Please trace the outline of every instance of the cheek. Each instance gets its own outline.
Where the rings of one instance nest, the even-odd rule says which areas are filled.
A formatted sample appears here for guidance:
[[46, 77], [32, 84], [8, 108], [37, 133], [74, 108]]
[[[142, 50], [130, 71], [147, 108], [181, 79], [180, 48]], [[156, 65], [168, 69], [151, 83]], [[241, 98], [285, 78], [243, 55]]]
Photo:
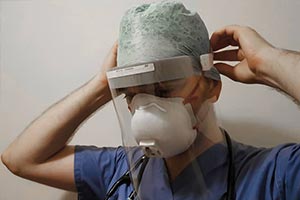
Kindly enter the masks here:
[[204, 102], [204, 99], [200, 97], [198, 98], [196, 100], [196, 98], [189, 102], [191, 105], [195, 115], [196, 114], [199, 112], [199, 111], [201, 107]]
[[193, 109], [195, 115], [196, 114], [197, 114], [200, 109], [202, 105], [206, 100], [207, 92], [205, 84], [200, 85], [199, 83], [199, 85], [193, 93], [186, 97], [184, 103], [190, 103]]

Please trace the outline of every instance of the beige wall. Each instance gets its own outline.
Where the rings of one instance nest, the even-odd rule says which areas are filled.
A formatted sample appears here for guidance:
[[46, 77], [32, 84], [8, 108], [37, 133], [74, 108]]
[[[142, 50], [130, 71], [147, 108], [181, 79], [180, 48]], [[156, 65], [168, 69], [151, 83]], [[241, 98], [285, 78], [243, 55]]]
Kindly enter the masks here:
[[[142, 0], [103, 0], [75, 1], [67, 0], [63, 1], [55, 0], [48, 1], [2, 0], [0, 4], [0, 43], [1, 47], [0, 52], [1, 66], [0, 87], [0, 153], [20, 133], [25, 126], [49, 106], [88, 80], [99, 71], [101, 62], [118, 34], [118, 25], [124, 10]], [[217, 109], [221, 119], [221, 123], [237, 140], [256, 145], [270, 146], [284, 142], [300, 142], [300, 109], [284, 96], [268, 88], [255, 85], [247, 86], [234, 83], [223, 77], [223, 90]], [[300, 2], [296, 0], [285, 1], [281, 0], [254, 0], [250, 1], [232, 0], [215, 1], [207, 0], [185, 0], [186, 6], [198, 11], [206, 23], [210, 33], [226, 24], [240, 24], [252, 26], [272, 43], [279, 47], [299, 50], [300, 46], [299, 32]], [[76, 199], [76, 195], [44, 186], [13, 176], [1, 162], [0, 167], [0, 200], [26, 199], [61, 200]], [[112, 105], [109, 104], [86, 123], [78, 132], [71, 143], [78, 144], [94, 144], [100, 146], [115, 146], [121, 144], [119, 127]]]

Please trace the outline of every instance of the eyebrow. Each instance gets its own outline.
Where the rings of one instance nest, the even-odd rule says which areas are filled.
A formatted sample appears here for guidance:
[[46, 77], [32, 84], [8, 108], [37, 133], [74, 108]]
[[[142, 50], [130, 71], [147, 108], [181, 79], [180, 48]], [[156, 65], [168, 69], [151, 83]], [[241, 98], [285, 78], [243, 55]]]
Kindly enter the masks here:
[[168, 86], [172, 87], [180, 85], [185, 85], [186, 83], [186, 79], [181, 79], [177, 80], [163, 82], [161, 82], [160, 81], [159, 86], [165, 87], [169, 87]]
[[[122, 93], [129, 94], [142, 93], [144, 91], [150, 91], [148, 90], [153, 89], [155, 88], [151, 88], [149, 87], [153, 85], [151, 84], [147, 84], [149, 85], [133, 86], [135, 87], [120, 88], [116, 89], [116, 91], [118, 95]], [[133, 92], [129, 90], [133, 88], [136, 88], [138, 92]]]

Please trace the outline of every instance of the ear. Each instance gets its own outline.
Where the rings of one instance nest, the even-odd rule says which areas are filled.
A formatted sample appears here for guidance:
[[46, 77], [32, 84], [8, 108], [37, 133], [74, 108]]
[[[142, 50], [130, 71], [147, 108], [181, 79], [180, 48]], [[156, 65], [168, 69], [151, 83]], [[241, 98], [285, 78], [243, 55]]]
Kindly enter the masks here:
[[221, 81], [211, 80], [213, 79], [208, 79], [209, 88], [207, 92], [207, 100], [211, 103], [215, 103], [218, 99], [220, 95], [222, 86], [222, 82]]

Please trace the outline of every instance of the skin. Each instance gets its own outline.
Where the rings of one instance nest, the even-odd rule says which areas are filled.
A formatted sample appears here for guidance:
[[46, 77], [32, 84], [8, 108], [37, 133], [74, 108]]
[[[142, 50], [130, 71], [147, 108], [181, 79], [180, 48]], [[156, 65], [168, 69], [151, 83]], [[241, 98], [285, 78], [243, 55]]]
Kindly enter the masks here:
[[[101, 71], [84, 85], [70, 94], [60, 101], [53, 105], [27, 127], [7, 148], [1, 155], [1, 160], [12, 173], [30, 180], [66, 190], [76, 191], [73, 172], [74, 168], [74, 147], [67, 144], [68, 140], [72, 137], [78, 127], [93, 113], [106, 103], [111, 100], [111, 96], [108, 86], [105, 71], [117, 65], [116, 61], [117, 55], [117, 43], [115, 43], [103, 64]], [[238, 82], [263, 84], [280, 89], [299, 102], [300, 98], [300, 93], [299, 89], [300, 81], [300, 57], [299, 53], [278, 49], [269, 44], [258, 34], [252, 28], [237, 26], [228, 26], [217, 31], [212, 35], [211, 42], [212, 47], [215, 52], [215, 59], [221, 62], [215, 65], [221, 73]], [[220, 84], [207, 84], [213, 87], [207, 87], [203, 94], [197, 97], [188, 100], [192, 102], [197, 98], [217, 100], [220, 90]], [[239, 49], [232, 51], [222, 51], [222, 48], [230, 45], [237, 46]], [[233, 61], [240, 61], [235, 67], [227, 65], [222, 61]], [[174, 174], [178, 173], [181, 169], [176, 169]], [[195, 103], [193, 109], [198, 109]], [[200, 82], [205, 80], [199, 79]]]
[[[300, 101], [300, 81], [299, 77], [300, 73], [300, 53], [292, 51], [280, 49], [275, 47], [270, 44], [256, 32], [256, 31], [249, 27], [245, 27], [236, 25], [228, 26], [214, 32], [211, 38], [211, 45], [214, 52], [214, 61], [222, 61], [215, 65], [218, 70], [224, 75], [235, 81], [248, 84], [263, 84], [278, 89], [282, 91], [294, 99], [298, 104]], [[238, 64], [231, 66], [223, 62], [226, 61], [238, 61]], [[224, 48], [230, 46], [237, 47], [233, 50], [221, 50]]]
[[[126, 90], [122, 89], [119, 93], [124, 93], [126, 97], [128, 105], [130, 105], [132, 99], [136, 94], [141, 93], [145, 93], [162, 97], [171, 98], [176, 97], [180, 97], [184, 99], [183, 104], [191, 104], [193, 109], [194, 113], [197, 113], [201, 106], [203, 102], [208, 99], [212, 99], [212, 103], [218, 99], [221, 89], [221, 81], [214, 81], [210, 79], [206, 78], [202, 76], [196, 76], [196, 75], [188, 78], [179, 80], [162, 82], [157, 84], [158, 85], [150, 84], [145, 86], [139, 87], [134, 87], [126, 88]], [[157, 94], [156, 91], [157, 87], [161, 91], [163, 91], [163, 94]]]
[[111, 100], [111, 95], [107, 84], [107, 80], [104, 71], [116, 65], [117, 47], [117, 43], [115, 43], [103, 64], [102, 71], [84, 85], [67, 96], [63, 99], [52, 106], [28, 126], [8, 147], [1, 156], [2, 161], [12, 173], [21, 177], [55, 187], [71, 191], [76, 191], [74, 176], [74, 146], [67, 145], [67, 143], [81, 123], [85, 120], [94, 112], [106, 103]]

